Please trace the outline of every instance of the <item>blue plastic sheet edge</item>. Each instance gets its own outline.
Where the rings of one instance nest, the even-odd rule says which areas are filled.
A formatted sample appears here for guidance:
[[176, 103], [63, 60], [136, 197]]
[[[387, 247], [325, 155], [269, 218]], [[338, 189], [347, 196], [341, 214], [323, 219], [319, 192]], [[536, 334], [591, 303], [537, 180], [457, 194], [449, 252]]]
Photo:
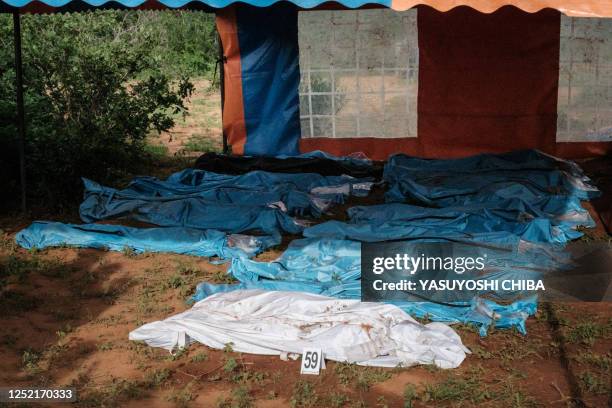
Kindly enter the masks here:
[[26, 249], [40, 249], [65, 246], [84, 248], [93, 248], [117, 251], [122, 251], [128, 248], [137, 253], [148, 252], [166, 252], [205, 257], [218, 257], [224, 259], [240, 257], [251, 257], [278, 243], [273, 237], [267, 236], [256, 237], [236, 234], [231, 235], [215, 230], [204, 230], [184, 228], [140, 228], [101, 224], [67, 224], [56, 222], [36, 221], [26, 228], [18, 232], [15, 237], [16, 243]]

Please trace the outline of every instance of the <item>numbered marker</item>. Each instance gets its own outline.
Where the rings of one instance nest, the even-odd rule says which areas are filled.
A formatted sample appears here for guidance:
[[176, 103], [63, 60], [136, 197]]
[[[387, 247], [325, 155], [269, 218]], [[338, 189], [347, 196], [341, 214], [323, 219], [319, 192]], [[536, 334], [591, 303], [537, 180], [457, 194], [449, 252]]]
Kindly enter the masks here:
[[301, 374], [319, 375], [321, 369], [324, 365], [324, 362], [322, 350], [319, 348], [305, 348], [302, 353], [301, 368]]

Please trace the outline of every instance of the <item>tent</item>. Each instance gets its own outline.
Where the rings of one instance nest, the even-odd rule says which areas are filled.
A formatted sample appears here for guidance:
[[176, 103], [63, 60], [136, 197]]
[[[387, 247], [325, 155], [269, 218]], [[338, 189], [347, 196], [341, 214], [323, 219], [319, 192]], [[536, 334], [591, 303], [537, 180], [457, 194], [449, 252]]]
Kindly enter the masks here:
[[[607, 154], [612, 148], [612, 18], [611, 0], [341, 0], [335, 3], [318, 0], [192, 0], [33, 0], [0, 0], [0, 11], [13, 12], [16, 30], [16, 64], [20, 66], [19, 14], [109, 8], [155, 9], [184, 8], [215, 12], [222, 46], [223, 76], [222, 98], [224, 141], [234, 154], [277, 156], [320, 150], [339, 155], [360, 151], [375, 159], [386, 159], [391, 153], [402, 152], [425, 157], [454, 157], [485, 152], [499, 152], [533, 147], [559, 156], [573, 158]], [[20, 132], [24, 136], [21, 83], [17, 84]]]

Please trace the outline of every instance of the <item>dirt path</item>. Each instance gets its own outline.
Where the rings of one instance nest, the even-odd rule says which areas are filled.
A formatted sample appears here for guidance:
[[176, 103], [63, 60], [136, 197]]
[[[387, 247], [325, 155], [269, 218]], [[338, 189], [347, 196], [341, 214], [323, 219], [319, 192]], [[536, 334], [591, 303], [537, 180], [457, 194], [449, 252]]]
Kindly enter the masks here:
[[176, 124], [172, 130], [158, 135], [154, 134], [150, 136], [149, 143], [153, 146], [159, 146], [159, 153], [174, 156], [178, 155], [195, 156], [208, 151], [222, 151], [221, 111], [219, 88], [212, 87], [210, 81], [202, 78], [192, 79], [196, 90], [187, 102], [188, 114], [184, 117], [180, 115], [176, 117]]

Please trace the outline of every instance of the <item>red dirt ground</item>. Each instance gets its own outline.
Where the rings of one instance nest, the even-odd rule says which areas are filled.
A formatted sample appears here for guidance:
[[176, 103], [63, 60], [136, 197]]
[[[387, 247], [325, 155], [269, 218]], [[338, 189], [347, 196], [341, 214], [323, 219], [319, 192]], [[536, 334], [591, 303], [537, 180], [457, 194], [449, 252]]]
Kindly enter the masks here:
[[[464, 342], [473, 352], [458, 369], [446, 371], [425, 367], [385, 370], [330, 363], [320, 377], [299, 376], [299, 361], [285, 362], [276, 357], [250, 355], [211, 349], [197, 344], [177, 356], [127, 340], [129, 331], [144, 323], [158, 320], [189, 308], [185, 301], [199, 281], [224, 282], [226, 265], [213, 265], [200, 258], [167, 254], [141, 254], [65, 248], [34, 252], [24, 251], [13, 244], [13, 234], [30, 220], [13, 218], [0, 221], [0, 228], [5, 231], [0, 251], [0, 266], [12, 271], [4, 286], [0, 306], [0, 348], [3, 369], [0, 373], [0, 384], [13, 386], [39, 385], [76, 387], [80, 398], [79, 406], [217, 406], [222, 407], [347, 406], [389, 407], [410, 406], [580, 406], [603, 407], [609, 404], [612, 373], [612, 309], [609, 304], [542, 304], [538, 315], [527, 322], [528, 336], [509, 331], [494, 331], [482, 339], [469, 326], [456, 326]], [[281, 253], [278, 249], [261, 255], [261, 259], [272, 259]], [[406, 398], [412, 384], [416, 398]], [[595, 233], [600, 240], [604, 233], [598, 228]]]

